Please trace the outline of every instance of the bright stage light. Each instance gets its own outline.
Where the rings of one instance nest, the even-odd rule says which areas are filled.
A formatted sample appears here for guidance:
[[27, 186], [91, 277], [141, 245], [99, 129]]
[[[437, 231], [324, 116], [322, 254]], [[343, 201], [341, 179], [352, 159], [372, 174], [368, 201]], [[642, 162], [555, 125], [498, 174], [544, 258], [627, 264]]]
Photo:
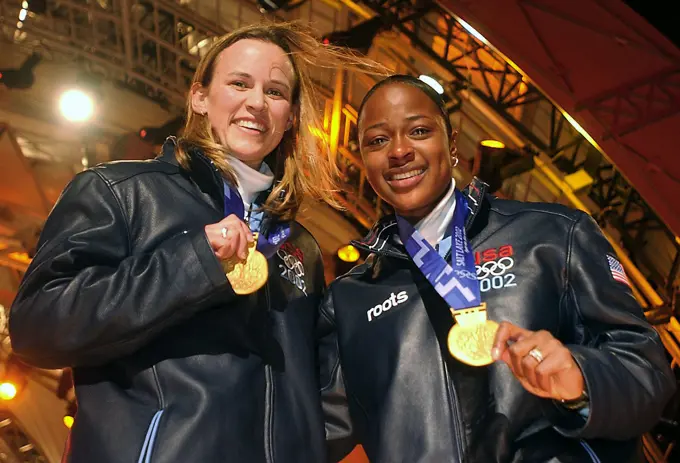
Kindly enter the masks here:
[[83, 122], [90, 119], [94, 112], [94, 103], [91, 97], [81, 90], [75, 89], [71, 89], [62, 94], [59, 104], [62, 115], [68, 120], [72, 122]]
[[443, 87], [438, 81], [431, 77], [426, 75], [421, 75], [420, 74], [419, 79], [433, 88], [440, 95], [444, 93], [444, 89]]

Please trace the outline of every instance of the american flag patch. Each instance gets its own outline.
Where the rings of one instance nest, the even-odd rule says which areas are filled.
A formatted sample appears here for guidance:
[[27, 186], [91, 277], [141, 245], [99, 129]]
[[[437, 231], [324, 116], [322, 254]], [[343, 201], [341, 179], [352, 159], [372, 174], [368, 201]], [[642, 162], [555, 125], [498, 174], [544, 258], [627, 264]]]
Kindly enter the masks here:
[[614, 280], [627, 285], [630, 286], [630, 283], [623, 267], [621, 263], [617, 259], [610, 255], [607, 255], [607, 259], [612, 276]]

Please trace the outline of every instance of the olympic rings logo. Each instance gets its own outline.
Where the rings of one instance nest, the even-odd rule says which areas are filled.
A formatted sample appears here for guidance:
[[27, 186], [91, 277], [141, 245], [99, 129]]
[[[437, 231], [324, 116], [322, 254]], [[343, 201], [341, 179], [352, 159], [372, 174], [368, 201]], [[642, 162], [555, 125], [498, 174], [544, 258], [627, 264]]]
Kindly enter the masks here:
[[277, 254], [282, 260], [287, 268], [288, 269], [294, 272], [296, 276], [300, 277], [304, 277], [304, 267], [298, 258], [288, 253], [281, 249], [277, 250]]
[[507, 270], [511, 269], [514, 265], [514, 260], [510, 257], [503, 257], [497, 261], [493, 261], [485, 262], [484, 264], [476, 266], [476, 270], [477, 278], [480, 280], [484, 279], [490, 276], [500, 276], [504, 274]]

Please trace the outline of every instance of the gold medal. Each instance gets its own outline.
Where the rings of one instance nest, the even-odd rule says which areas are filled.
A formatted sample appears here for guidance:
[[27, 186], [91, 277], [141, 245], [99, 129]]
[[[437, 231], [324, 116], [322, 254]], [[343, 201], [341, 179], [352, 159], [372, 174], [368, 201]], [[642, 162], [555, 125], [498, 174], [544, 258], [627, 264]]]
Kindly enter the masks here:
[[256, 250], [258, 238], [258, 233], [253, 233], [253, 242], [248, 245], [248, 251], [247, 256], [243, 261], [236, 256], [221, 262], [226, 275], [235, 293], [239, 295], [244, 295], [253, 293], [260, 289], [266, 282], [268, 278], [268, 264], [266, 259], [263, 254]]
[[484, 366], [493, 363], [491, 352], [498, 327], [497, 322], [487, 319], [486, 302], [479, 306], [461, 310], [450, 309], [457, 323], [449, 331], [447, 342], [450, 354], [460, 361], [472, 366]]

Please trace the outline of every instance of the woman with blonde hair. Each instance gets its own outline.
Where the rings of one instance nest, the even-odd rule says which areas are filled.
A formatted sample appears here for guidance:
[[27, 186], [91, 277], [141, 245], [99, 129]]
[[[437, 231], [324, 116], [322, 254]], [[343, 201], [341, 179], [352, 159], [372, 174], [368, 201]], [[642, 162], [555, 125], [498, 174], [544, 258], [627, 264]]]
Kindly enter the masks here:
[[70, 463], [273, 462], [314, 463], [325, 460], [324, 427], [316, 372], [314, 328], [324, 281], [320, 249], [310, 234], [294, 220], [303, 198], [309, 194], [332, 202], [333, 165], [325, 148], [307, 129], [317, 122], [312, 70], [319, 67], [371, 68], [372, 63], [316, 41], [304, 27], [292, 23], [245, 27], [217, 40], [198, 65], [188, 97], [186, 126], [181, 137], [168, 139], [155, 161], [107, 163], [78, 174], [63, 193], [46, 222], [36, 254], [26, 274], [12, 308], [10, 326], [14, 350], [24, 361], [42, 368], [73, 367], [78, 409], [65, 457]]

